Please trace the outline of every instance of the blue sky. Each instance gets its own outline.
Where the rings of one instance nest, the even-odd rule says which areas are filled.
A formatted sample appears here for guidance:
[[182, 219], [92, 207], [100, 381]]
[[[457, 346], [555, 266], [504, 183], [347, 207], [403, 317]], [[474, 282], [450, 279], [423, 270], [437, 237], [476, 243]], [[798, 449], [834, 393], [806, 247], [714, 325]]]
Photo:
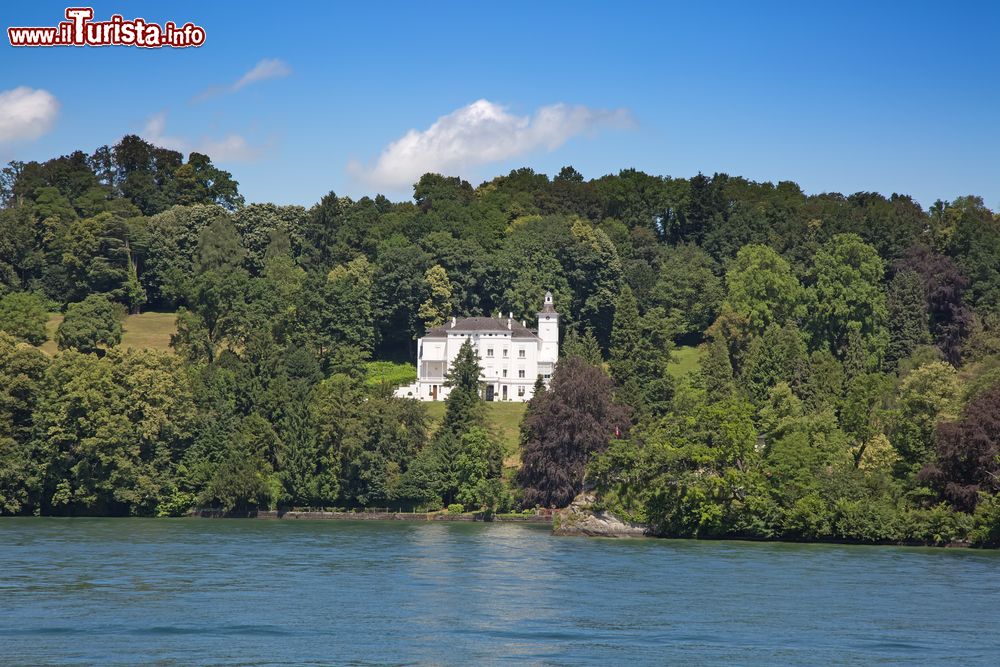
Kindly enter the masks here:
[[[77, 48], [11, 48], [4, 37], [0, 52], [0, 160], [42, 160], [80, 148], [87, 151], [132, 132], [184, 150], [203, 149], [236, 177], [247, 200], [310, 205], [330, 190], [353, 196], [382, 192], [397, 200], [410, 197], [411, 174], [428, 168], [461, 175], [474, 183], [523, 165], [551, 174], [570, 163], [589, 178], [631, 167], [675, 177], [722, 171], [756, 180], [796, 180], [808, 193], [868, 191], [910, 193], [926, 206], [936, 200], [977, 193], [994, 209], [1000, 208], [1000, 14], [996, 3], [697, 3], [465, 2], [403, 3], [218, 3], [202, 2], [94, 2], [96, 20], [118, 13], [159, 23], [191, 21], [207, 29], [207, 42], [199, 49]], [[42, 125], [4, 130], [4, 104], [22, 87], [48, 93], [54, 100]], [[66, 3], [5, 3], [0, 10], [4, 25], [54, 26], [62, 17]]]

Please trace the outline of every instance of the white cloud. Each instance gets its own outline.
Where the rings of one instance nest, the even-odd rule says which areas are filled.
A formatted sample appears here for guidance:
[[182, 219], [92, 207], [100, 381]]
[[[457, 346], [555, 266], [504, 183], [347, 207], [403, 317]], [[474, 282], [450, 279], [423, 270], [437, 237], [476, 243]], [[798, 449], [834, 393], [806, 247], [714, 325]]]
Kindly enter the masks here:
[[197, 152], [207, 155], [215, 162], [249, 162], [258, 159], [262, 152], [260, 148], [251, 145], [243, 136], [236, 134], [230, 134], [221, 139], [202, 138], [197, 141], [190, 141], [180, 137], [170, 136], [165, 133], [167, 112], [163, 111], [152, 116], [147, 120], [143, 133], [143, 137], [152, 144], [184, 153]]
[[21, 140], [35, 140], [50, 130], [58, 114], [60, 104], [52, 94], [44, 90], [22, 87], [0, 92], [0, 143]]
[[560, 104], [541, 107], [532, 116], [519, 116], [509, 113], [504, 106], [482, 99], [439, 118], [425, 131], [411, 130], [385, 148], [370, 169], [355, 162], [349, 163], [348, 171], [372, 184], [389, 188], [402, 188], [411, 185], [426, 172], [461, 173], [475, 166], [512, 158], [537, 150], [553, 151], [575, 136], [595, 131], [603, 127], [628, 127], [634, 123], [630, 114], [626, 109], [606, 110]]
[[143, 133], [144, 138], [151, 143], [157, 146], [188, 153], [191, 149], [188, 142], [178, 137], [170, 137], [165, 135], [167, 111], [162, 111], [153, 115], [147, 121]]
[[276, 58], [266, 58], [261, 60], [234, 83], [224, 86], [214, 86], [204, 91], [192, 99], [193, 104], [221, 94], [233, 93], [253, 83], [270, 79], [286, 77], [292, 73], [291, 67], [285, 62]]
[[197, 151], [208, 155], [216, 162], [248, 162], [257, 160], [261, 155], [261, 149], [250, 145], [242, 135], [232, 134], [220, 140], [204, 140]]
[[238, 90], [251, 83], [274, 78], [280, 78], [291, 75], [292, 71], [289, 65], [280, 59], [262, 59], [249, 71], [229, 88], [233, 91]]

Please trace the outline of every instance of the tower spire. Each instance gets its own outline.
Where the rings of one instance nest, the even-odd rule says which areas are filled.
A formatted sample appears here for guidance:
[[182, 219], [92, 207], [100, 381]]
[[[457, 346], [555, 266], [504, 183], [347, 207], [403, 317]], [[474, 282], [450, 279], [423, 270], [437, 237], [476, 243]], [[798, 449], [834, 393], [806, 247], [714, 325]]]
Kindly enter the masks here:
[[554, 305], [553, 296], [551, 291], [546, 291], [544, 296], [542, 308], [539, 312], [542, 313], [549, 313], [553, 314], [557, 312], [556, 311]]

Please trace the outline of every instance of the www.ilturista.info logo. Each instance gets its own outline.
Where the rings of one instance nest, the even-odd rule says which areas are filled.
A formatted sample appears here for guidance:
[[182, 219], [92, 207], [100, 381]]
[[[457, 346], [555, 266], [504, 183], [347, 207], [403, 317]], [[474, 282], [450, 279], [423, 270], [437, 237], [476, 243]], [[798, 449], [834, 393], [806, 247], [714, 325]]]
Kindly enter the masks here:
[[108, 21], [93, 21], [94, 11], [89, 7], [72, 7], [65, 10], [66, 21], [61, 21], [56, 27], [11, 27], [7, 29], [10, 44], [15, 47], [62, 46], [134, 46], [146, 48], [171, 47], [175, 48], [198, 47], [205, 43], [206, 33], [203, 28], [189, 22], [180, 27], [170, 20], [161, 26], [141, 18], [126, 20], [120, 15], [112, 15]]

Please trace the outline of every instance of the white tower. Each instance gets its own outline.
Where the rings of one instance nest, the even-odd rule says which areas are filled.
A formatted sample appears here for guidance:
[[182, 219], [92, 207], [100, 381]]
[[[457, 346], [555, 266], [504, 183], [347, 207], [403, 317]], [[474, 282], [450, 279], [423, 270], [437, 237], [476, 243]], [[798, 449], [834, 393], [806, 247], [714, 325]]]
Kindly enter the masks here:
[[552, 291], [546, 291], [542, 308], [537, 314], [538, 335], [542, 342], [539, 354], [539, 362], [547, 362], [553, 364], [558, 361], [559, 337], [559, 316], [554, 307]]

